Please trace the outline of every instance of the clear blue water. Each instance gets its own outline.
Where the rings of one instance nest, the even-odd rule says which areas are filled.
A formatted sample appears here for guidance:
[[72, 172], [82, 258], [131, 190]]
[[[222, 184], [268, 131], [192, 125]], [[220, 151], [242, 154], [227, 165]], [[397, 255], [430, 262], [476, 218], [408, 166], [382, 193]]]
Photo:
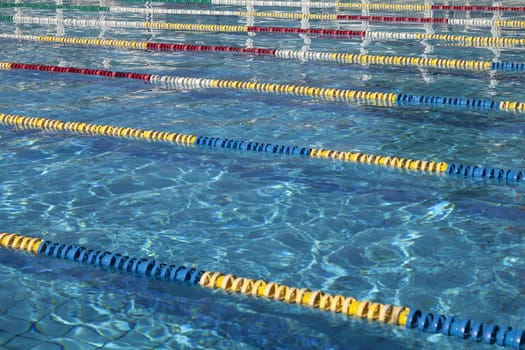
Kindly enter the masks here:
[[[195, 148], [0, 127], [0, 230], [154, 259], [302, 287], [499, 324], [523, 327], [525, 310], [525, 185], [458, 179], [357, 164]], [[152, 280], [56, 260], [0, 249], [0, 347], [7, 349], [126, 349], [130, 348], [239, 349], [457, 349], [475, 347], [468, 341], [380, 324], [311, 309]], [[430, 107], [380, 107], [302, 97], [227, 90], [175, 90], [141, 81], [26, 71], [1, 71], [0, 112], [292, 145], [310, 146], [413, 158], [518, 169], [524, 169], [524, 114], [506, 112]], [[235, 54], [148, 52], [1, 40], [0, 61], [71, 66], [183, 76], [252, 81], [418, 94], [524, 101], [522, 73], [494, 73], [295, 61]], [[440, 42], [331, 40], [296, 35], [189, 33], [179, 32], [23, 25], [1, 22], [0, 32], [112, 38], [240, 46], [252, 42], [254, 46], [300, 50], [326, 51], [525, 62], [522, 48], [488, 49], [456, 46]], [[489, 28], [372, 23], [369, 30], [446, 32], [459, 35], [493, 35]], [[155, 21], [246, 24], [243, 18], [154, 15]], [[62, 11], [65, 18], [109, 18], [144, 21], [145, 15], [119, 15]], [[359, 30], [361, 23], [310, 21], [310, 26]], [[258, 18], [254, 25], [297, 26], [299, 22]], [[20, 14], [38, 16], [57, 16], [57, 11], [18, 10]], [[524, 37], [520, 30], [501, 30], [501, 36]], [[142, 6], [138, 3], [110, 2], [106, 5]], [[450, 18], [463, 18], [468, 14], [448, 12]], [[16, 14], [14, 9], [1, 9], [2, 16]], [[523, 15], [507, 14], [508, 18], [525, 20]], [[382, 13], [386, 15], [417, 15], [408, 13]], [[495, 347], [476, 343], [479, 349]], [[506, 0], [502, 5], [521, 5]], [[490, 15], [471, 12], [472, 17]]]

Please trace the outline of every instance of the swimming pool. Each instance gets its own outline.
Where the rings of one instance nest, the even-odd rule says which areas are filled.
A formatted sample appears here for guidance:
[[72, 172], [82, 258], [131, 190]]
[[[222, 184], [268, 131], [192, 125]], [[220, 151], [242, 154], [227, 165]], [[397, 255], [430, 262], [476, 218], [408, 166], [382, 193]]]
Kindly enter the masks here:
[[[417, 2], [389, 1], [393, 5], [364, 8], [331, 2], [286, 4], [222, 2], [141, 3], [136, 1], [60, 2], [41, 7], [17, 2], [0, 3], [1, 82], [0, 137], [3, 165], [0, 169], [2, 231], [68, 244], [211, 271], [393, 305], [506, 327], [523, 328], [525, 281], [525, 184], [522, 178], [525, 128], [523, 121], [523, 11], [432, 10], [402, 6]], [[403, 327], [292, 304], [174, 282], [69, 261], [2, 249], [0, 253], [0, 345], [7, 349], [177, 348], [424, 349], [497, 348], [487, 345]], [[384, 17], [448, 19], [448, 23], [385, 21]], [[482, 167], [508, 170], [497, 180], [479, 172]], [[479, 6], [520, 6], [519, 1], [480, 1]], [[144, 133], [144, 129], [189, 135], [168, 143], [169, 134]], [[333, 14], [378, 17], [348, 19]], [[292, 32], [270, 28], [302, 28]], [[179, 23], [168, 28], [154, 23]], [[245, 11], [240, 17], [225, 11]], [[145, 8], [171, 10], [140, 12]]]

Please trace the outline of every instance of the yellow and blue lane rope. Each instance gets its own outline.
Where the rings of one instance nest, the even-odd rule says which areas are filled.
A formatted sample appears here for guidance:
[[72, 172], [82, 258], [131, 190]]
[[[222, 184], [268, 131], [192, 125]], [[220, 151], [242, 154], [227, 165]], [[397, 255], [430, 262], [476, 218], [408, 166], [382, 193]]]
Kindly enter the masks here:
[[54, 73], [70, 73], [142, 80], [164, 85], [177, 89], [193, 89], [197, 88], [210, 89], [232, 89], [256, 92], [271, 93], [301, 96], [321, 98], [329, 100], [337, 100], [390, 106], [399, 105], [425, 105], [438, 107], [442, 106], [488, 110], [493, 109], [505, 111], [525, 112], [525, 102], [511, 101], [499, 101], [484, 99], [438, 96], [403, 94], [388, 92], [369, 91], [305, 86], [287, 84], [267, 83], [217, 79], [169, 76], [140, 73], [111, 71], [107, 70], [49, 65], [30, 64], [11, 62], [0, 62], [0, 70], [30, 70]]
[[358, 152], [342, 151], [267, 143], [206, 136], [149, 130], [145, 130], [127, 127], [120, 127], [80, 122], [66, 122], [57, 120], [0, 113], [0, 124], [26, 129], [36, 129], [48, 131], [61, 131], [73, 134], [102, 136], [107, 137], [145, 140], [155, 142], [163, 142], [185, 146], [197, 146], [211, 148], [284, 155], [307, 158], [321, 158], [347, 162], [366, 164], [435, 174], [469, 178], [509, 181], [521, 183], [525, 181], [524, 172], [519, 170], [508, 170], [497, 168], [485, 167], [435, 161], [417, 160], [393, 156], [366, 154]]
[[348, 64], [390, 66], [406, 66], [445, 69], [480, 71], [525, 71], [525, 62], [493, 62], [489, 61], [454, 59], [435, 57], [422, 57], [378, 55], [307, 51], [269, 48], [222, 46], [183, 44], [164, 42], [151, 42], [92, 38], [62, 37], [46, 35], [35, 35], [0, 33], [0, 39], [9, 39], [47, 43], [116, 48], [135, 49], [149, 51], [180, 51], [189, 52], [240, 53], [273, 57], [283, 59], [293, 59], [341, 63]]
[[474, 342], [481, 342], [522, 349], [525, 344], [525, 330], [491, 324], [485, 324], [477, 321], [436, 314], [405, 306], [399, 306], [357, 299], [340, 295], [332, 295], [319, 290], [293, 287], [269, 281], [239, 277], [233, 274], [201, 270], [195, 267], [187, 267], [182, 265], [162, 263], [148, 258], [137, 258], [107, 251], [90, 249], [74, 244], [55, 243], [47, 240], [10, 233], [0, 233], [0, 246], [7, 248], [44, 256], [112, 269], [118, 271], [141, 275], [154, 279], [183, 283], [190, 286], [197, 285], [210, 289], [219, 289], [223, 291], [319, 309], [323, 311], [330, 311], [386, 324], [408, 328], [416, 328], [422, 331], [469, 339]]

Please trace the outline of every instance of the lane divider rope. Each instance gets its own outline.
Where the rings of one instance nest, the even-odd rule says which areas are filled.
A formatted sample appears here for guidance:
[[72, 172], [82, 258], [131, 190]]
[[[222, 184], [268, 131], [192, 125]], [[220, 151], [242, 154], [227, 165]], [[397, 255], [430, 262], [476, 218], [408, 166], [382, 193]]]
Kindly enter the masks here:
[[[460, 11], [509, 12], [525, 12], [525, 7], [519, 6], [495, 6], [473, 5], [442, 5], [436, 4], [432, 5], [416, 4], [401, 4], [379, 3], [354, 3], [340, 2], [308, 1], [308, 8], [343, 8], [356, 10], [367, 9], [372, 10], [391, 11], [422, 12], [431, 10], [442, 11]], [[181, 3], [190, 4], [213, 5], [244, 6], [250, 5], [259, 7], [304, 7], [303, 3], [299, 1], [281, 1], [249, 0], [163, 0], [164, 3]], [[139, 2], [144, 3], [150, 0], [126, 0], [122, 2]]]
[[30, 70], [54, 73], [71, 73], [143, 80], [158, 84], [165, 84], [168, 88], [181, 89], [209, 88], [232, 89], [259, 92], [304, 96], [344, 101], [355, 101], [361, 103], [367, 103], [390, 106], [399, 105], [417, 105], [448, 106], [476, 109], [493, 109], [505, 111], [525, 111], [525, 102], [509, 101], [502, 101], [498, 102], [493, 100], [456, 97], [448, 97], [402, 94], [383, 92], [328, 88], [324, 88], [296, 85], [229, 80], [168, 76], [127, 72], [115, 72], [107, 70], [32, 64], [4, 62], [0, 62], [0, 70]]
[[274, 282], [267, 282], [263, 280], [246, 278], [220, 272], [206, 271], [193, 267], [187, 267], [183, 265], [162, 263], [148, 258], [137, 258], [102, 250], [93, 250], [74, 244], [55, 243], [47, 240], [8, 233], [0, 233], [0, 246], [6, 248], [75, 262], [145, 276], [153, 279], [183, 283], [190, 286], [198, 285], [210, 289], [219, 289], [226, 292], [261, 298], [339, 313], [375, 322], [408, 328], [416, 328], [423, 331], [457, 337], [487, 344], [496, 344], [502, 346], [510, 346], [520, 350], [525, 343], [525, 330], [499, 326], [495, 324], [486, 325], [480, 322], [424, 312], [418, 309], [374, 302], [336, 295], [332, 295], [319, 290], [292, 287]]
[[398, 157], [368, 154], [358, 152], [330, 150], [326, 149], [275, 144], [196, 135], [121, 127], [80, 122], [65, 122], [60, 120], [7, 114], [0, 113], [0, 124], [12, 126], [24, 129], [34, 129], [48, 131], [59, 131], [74, 134], [145, 140], [155, 142], [162, 142], [186, 146], [197, 146], [209, 148], [213, 148], [291, 156], [307, 158], [320, 158], [348, 162], [366, 164], [428, 173], [438, 175], [446, 175], [458, 177], [497, 180], [516, 182], [525, 182], [525, 173], [521, 171], [459, 164], [435, 161], [417, 160]]
[[[390, 11], [422, 12], [431, 10], [436, 11], [472, 11], [495, 12], [525, 12], [525, 7], [521, 6], [498, 6], [476, 5], [465, 5], [415, 4], [402, 4], [380, 3], [349, 3], [337, 1], [334, 5], [334, 7], [358, 10], [365, 9], [371, 10]], [[224, 0], [227, 1], [239, 1], [237, 0]]]
[[469, 26], [489, 27], [496, 26], [502, 28], [525, 28], [525, 21], [519, 20], [509, 20], [503, 19], [497, 20], [485, 18], [471, 18], [465, 19], [443, 18], [412, 17], [404, 16], [400, 17], [384, 16], [370, 16], [343, 14], [324, 14], [273, 12], [238, 11], [188, 9], [158, 8], [141, 8], [133, 7], [76, 5], [66, 4], [60, 5], [49, 3], [0, 3], [0, 8], [24, 8], [50, 10], [62, 9], [69, 10], [76, 10], [86, 12], [107, 12], [119, 14], [124, 13], [157, 14], [187, 15], [198, 16], [217, 16], [240, 17], [257, 17], [287, 19], [305, 19], [314, 20], [337, 21], [341, 20], [350, 21], [366, 21], [374, 23], [430, 23]]
[[[209, 24], [187, 23], [147, 22], [88, 19], [76, 19], [66, 18], [60, 20], [60, 25], [77, 27], [112, 28], [154, 29], [163, 30], [216, 33], [251, 33], [298, 34], [314, 34], [326, 39], [349, 38], [361, 38], [371, 40], [432, 40], [444, 42], [457, 42], [466, 46], [469, 45], [479, 47], [509, 47], [525, 45], [525, 38], [505, 37], [464, 36], [460, 35], [427, 33], [389, 32], [374, 32], [358, 30], [348, 30], [320, 28], [277, 27]], [[55, 17], [39, 17], [15, 15], [13, 16], [0, 16], [0, 20], [11, 21], [16, 24], [59, 25], [59, 20]]]
[[525, 63], [513, 62], [494, 62], [486, 61], [423, 57], [397, 56], [374, 55], [328, 52], [322, 52], [268, 48], [221, 46], [198, 45], [161, 42], [153, 42], [89, 38], [64, 37], [0, 33], [0, 39], [9, 39], [47, 43], [117, 48], [134, 49], [156, 51], [211, 52], [231, 52], [267, 56], [283, 59], [294, 59], [343, 63], [350, 64], [392, 66], [405, 66], [476, 71], [525, 71]]
[[[253, 32], [287, 34], [316, 34], [328, 38], [339, 38], [364, 37], [367, 32], [358, 30], [345, 30], [318, 28], [278, 27], [253, 26], [235, 25], [210, 24], [188, 23], [147, 22], [109, 20], [89, 19], [74, 19], [66, 18], [60, 20], [60, 23], [66, 26], [93, 27], [128, 28], [140, 28], [179, 31], [222, 33], [242, 33]], [[37, 17], [16, 15], [12, 17], [13, 22], [17, 24], [36, 24], [55, 25], [59, 23], [56, 17]]]
[[[239, 6], [245, 7], [249, 5], [265, 7], [288, 7], [295, 8], [304, 6], [298, 1], [285, 1], [279, 0], [275, 1], [271, 0], [205, 0], [164, 0], [161, 2], [167, 3], [186, 4], [211, 5], [216, 6], [216, 5]], [[335, 8], [336, 4], [335, 3], [320, 1], [308, 1], [308, 8], [315, 8], [326, 9]], [[150, 0], [127, 0], [124, 2], [135, 2], [144, 3]]]

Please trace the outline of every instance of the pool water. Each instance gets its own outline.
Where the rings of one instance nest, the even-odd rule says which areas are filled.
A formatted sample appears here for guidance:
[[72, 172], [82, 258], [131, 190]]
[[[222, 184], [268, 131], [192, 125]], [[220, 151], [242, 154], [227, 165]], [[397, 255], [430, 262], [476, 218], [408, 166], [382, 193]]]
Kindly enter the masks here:
[[[484, 322], [523, 328], [525, 309], [525, 184], [414, 172], [365, 164], [196, 147], [15, 128], [0, 127], [0, 209], [1, 231], [14, 233], [189, 266], [374, 301], [395, 304]], [[0, 71], [0, 113], [293, 145], [524, 170], [524, 113], [438, 105], [383, 106], [360, 102], [227, 89], [186, 89], [130, 79], [20, 70]], [[297, 306], [178, 284], [2, 249], [0, 253], [0, 347], [7, 349], [210, 349], [451, 349], [496, 347]], [[163, 52], [54, 44], [1, 38], [0, 61], [65, 66], [201, 78], [235, 80], [422, 95], [462, 97], [525, 102], [523, 72], [477, 71], [332, 63], [219, 52]], [[363, 40], [359, 38], [328, 38], [305, 34], [249, 33], [203, 33], [160, 30], [14, 23], [0, 20], [0, 33], [95, 38], [232, 46], [513, 62], [525, 62], [523, 47], [474, 47], [436, 40]], [[524, 38], [522, 30], [436, 24], [377, 23], [234, 17], [90, 12], [2, 7], [0, 15], [41, 17], [218, 24], [300, 27]], [[436, 11], [434, 17], [525, 19], [523, 13]], [[152, 7], [235, 10], [243, 7], [155, 2]], [[145, 7], [141, 2], [117, 1], [79, 2], [73, 4]], [[371, 11], [374, 16], [418, 16], [422, 13]], [[362, 11], [311, 8], [311, 13], [354, 13]], [[260, 11], [299, 12], [298, 8], [275, 8]], [[502, 6], [520, 6], [520, 1], [500, 1]], [[494, 5], [493, 1], [479, 1], [476, 5]]]

